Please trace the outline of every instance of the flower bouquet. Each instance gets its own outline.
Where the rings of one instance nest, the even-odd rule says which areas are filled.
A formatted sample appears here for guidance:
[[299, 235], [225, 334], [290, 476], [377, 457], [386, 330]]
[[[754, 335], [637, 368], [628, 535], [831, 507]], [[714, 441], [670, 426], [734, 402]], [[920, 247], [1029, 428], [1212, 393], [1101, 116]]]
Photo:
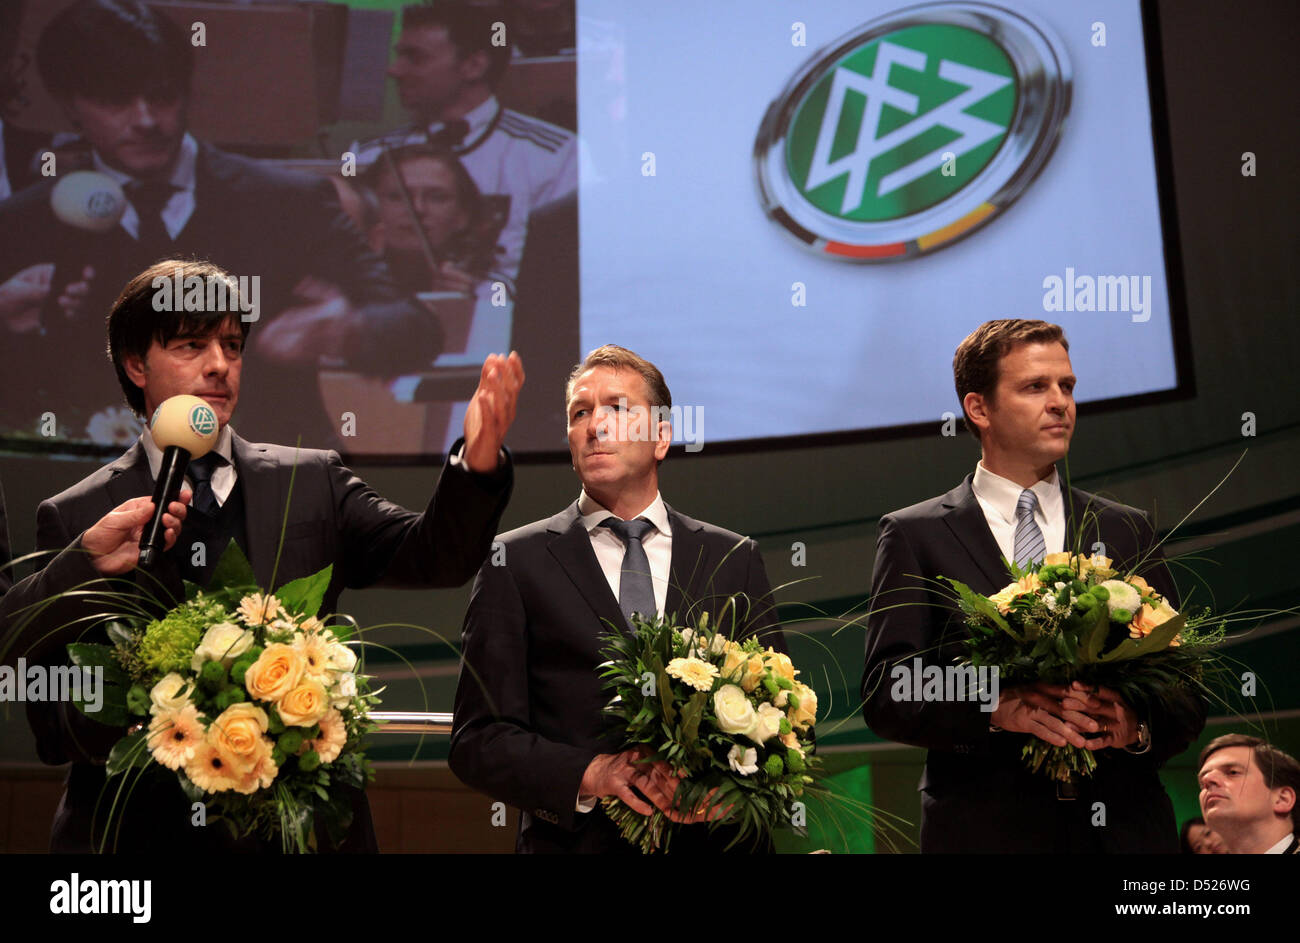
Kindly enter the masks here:
[[[1108, 557], [1049, 553], [1042, 563], [1023, 568], [1007, 563], [1013, 582], [991, 596], [982, 596], [957, 580], [942, 578], [954, 588], [972, 634], [963, 660], [974, 667], [995, 667], [1002, 686], [1040, 682], [1065, 685], [1075, 681], [1114, 689], [1126, 703], [1138, 711], [1204, 690], [1204, 676], [1217, 660], [1212, 650], [1225, 638], [1226, 626], [1214, 622], [1208, 611], [1191, 616], [1179, 613], [1142, 576], [1117, 571]], [[1031, 737], [1022, 754], [1029, 768], [1061, 782], [1092, 774], [1097, 765], [1092, 751], [1070, 745], [1059, 747]]]
[[[778, 827], [791, 822], [793, 806], [815, 782], [820, 769], [811, 736], [817, 713], [817, 696], [811, 688], [794, 678], [798, 673], [787, 655], [764, 647], [753, 637], [738, 642], [709, 625], [708, 613], [703, 613], [693, 628], [676, 626], [673, 619], [634, 620], [634, 634], [612, 633], [606, 637], [609, 660], [602, 668], [607, 688], [615, 695], [607, 710], [620, 722], [625, 748], [644, 747], [648, 762], [663, 760], [682, 776], [673, 803], [678, 810], [730, 811], [709, 821], [710, 830], [726, 823], [737, 832], [727, 847], [758, 845]], [[615, 797], [604, 797], [602, 805], [625, 839], [645, 853], [668, 850], [676, 825], [658, 810], [644, 817]]]
[[365, 715], [378, 700], [357, 670], [349, 626], [326, 626], [317, 617], [333, 568], [285, 584], [271, 596], [258, 591], [248, 561], [233, 540], [216, 567], [208, 591], [187, 583], [187, 600], [155, 620], [142, 613], [117, 616], [108, 626], [109, 645], [72, 642], [67, 649], [75, 665], [103, 668], [106, 695], [101, 710], [86, 715], [102, 723], [130, 726], [127, 734], [113, 746], [107, 762], [108, 792], [115, 790], [105, 842], [124, 789], [160, 767], [175, 773], [179, 789], [242, 837], [278, 838], [284, 851], [307, 852], [316, 846], [315, 824], [318, 818], [332, 841], [340, 841], [351, 821], [351, 802], [343, 787], [362, 788], [373, 775], [362, 749], [362, 739], [374, 726]]

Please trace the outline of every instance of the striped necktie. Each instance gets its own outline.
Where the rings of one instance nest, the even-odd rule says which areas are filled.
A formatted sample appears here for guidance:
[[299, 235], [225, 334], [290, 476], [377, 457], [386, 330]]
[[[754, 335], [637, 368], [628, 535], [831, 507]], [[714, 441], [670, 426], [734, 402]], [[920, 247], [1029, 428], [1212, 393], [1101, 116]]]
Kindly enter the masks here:
[[1034, 517], [1038, 504], [1038, 499], [1032, 490], [1026, 488], [1021, 494], [1016, 505], [1017, 526], [1014, 539], [1014, 559], [1018, 567], [1024, 567], [1031, 563], [1041, 563], [1045, 555], [1045, 539]]

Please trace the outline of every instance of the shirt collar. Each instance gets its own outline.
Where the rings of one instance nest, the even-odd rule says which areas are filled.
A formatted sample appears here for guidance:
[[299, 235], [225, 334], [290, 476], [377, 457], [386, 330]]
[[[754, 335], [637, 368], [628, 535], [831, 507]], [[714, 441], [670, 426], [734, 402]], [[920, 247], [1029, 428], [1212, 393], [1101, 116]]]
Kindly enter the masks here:
[[[494, 95], [489, 95], [486, 100], [464, 115], [462, 119], [469, 126], [463, 141], [457, 146], [456, 151], [467, 149], [475, 145], [484, 135], [495, 119], [501, 107]], [[426, 134], [433, 134], [445, 127], [445, 122], [438, 121], [429, 125], [426, 130]]]
[[[1017, 521], [1016, 510], [1023, 487], [1017, 483], [989, 471], [981, 461], [977, 466], [972, 484], [976, 497], [991, 506], [1008, 524]], [[1030, 488], [1038, 498], [1039, 504], [1045, 516], [1049, 516], [1054, 509], [1063, 505], [1058, 474], [1054, 466], [1051, 475], [1037, 482]]]
[[1294, 832], [1289, 832], [1286, 836], [1273, 846], [1268, 849], [1264, 854], [1283, 854], [1290, 845], [1294, 837]]
[[[584, 528], [590, 533], [601, 526], [602, 522], [612, 514], [584, 491], [580, 495], [578, 506]], [[660, 534], [671, 537], [671, 529], [668, 519], [665, 505], [660, 494], [656, 492], [655, 498], [650, 505], [630, 519], [643, 518], [649, 521]]]
[[[140, 441], [146, 453], [150, 468], [151, 477], [156, 480], [160, 470], [163, 457], [163, 451], [153, 440], [149, 429], [147, 425], [140, 437]], [[216, 445], [213, 450], [233, 466], [231, 441], [232, 431], [228, 424], [221, 431]]]
[[[195, 172], [198, 150], [197, 142], [190, 133], [186, 132], [183, 136], [175, 166], [168, 182], [178, 190], [193, 191], [195, 184]], [[92, 150], [92, 158], [96, 170], [112, 178], [124, 186], [134, 182], [134, 178], [104, 163], [97, 151]]]

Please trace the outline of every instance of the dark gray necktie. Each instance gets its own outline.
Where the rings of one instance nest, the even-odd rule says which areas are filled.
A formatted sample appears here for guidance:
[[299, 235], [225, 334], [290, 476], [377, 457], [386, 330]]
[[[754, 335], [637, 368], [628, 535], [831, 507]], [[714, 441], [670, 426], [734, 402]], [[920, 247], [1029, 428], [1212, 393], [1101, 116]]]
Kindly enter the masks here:
[[1016, 564], [1022, 568], [1031, 563], [1041, 563], [1045, 554], [1045, 539], [1034, 517], [1034, 512], [1038, 505], [1038, 499], [1032, 490], [1024, 489], [1018, 501], [1016, 511], [1018, 523], [1015, 533], [1013, 552]]
[[625, 548], [619, 584], [619, 605], [631, 626], [632, 613], [638, 612], [648, 619], [656, 618], [657, 610], [649, 562], [641, 540], [655, 525], [643, 519], [624, 521], [612, 516], [603, 520], [601, 525], [607, 527], [623, 541]]
[[195, 509], [211, 517], [215, 517], [219, 512], [220, 507], [211, 485], [211, 478], [217, 468], [225, 464], [225, 459], [217, 452], [211, 452], [190, 462], [187, 471], [195, 486], [191, 506]]
[[162, 257], [170, 254], [173, 242], [162, 217], [162, 211], [178, 188], [168, 182], [131, 181], [125, 188], [127, 195], [136, 211], [138, 219], [137, 241], [149, 257]]

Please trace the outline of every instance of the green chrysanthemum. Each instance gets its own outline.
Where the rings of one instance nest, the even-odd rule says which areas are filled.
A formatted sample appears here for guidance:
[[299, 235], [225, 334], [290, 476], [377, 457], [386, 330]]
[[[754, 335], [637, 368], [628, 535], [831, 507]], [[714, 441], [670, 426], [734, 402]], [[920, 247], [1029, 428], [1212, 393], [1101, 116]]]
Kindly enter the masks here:
[[206, 629], [212, 624], [224, 618], [224, 608], [199, 596], [174, 610], [162, 620], [155, 620], [147, 626], [139, 651], [139, 657], [149, 669], [164, 674], [173, 671], [183, 673], [189, 670], [192, 657]]

